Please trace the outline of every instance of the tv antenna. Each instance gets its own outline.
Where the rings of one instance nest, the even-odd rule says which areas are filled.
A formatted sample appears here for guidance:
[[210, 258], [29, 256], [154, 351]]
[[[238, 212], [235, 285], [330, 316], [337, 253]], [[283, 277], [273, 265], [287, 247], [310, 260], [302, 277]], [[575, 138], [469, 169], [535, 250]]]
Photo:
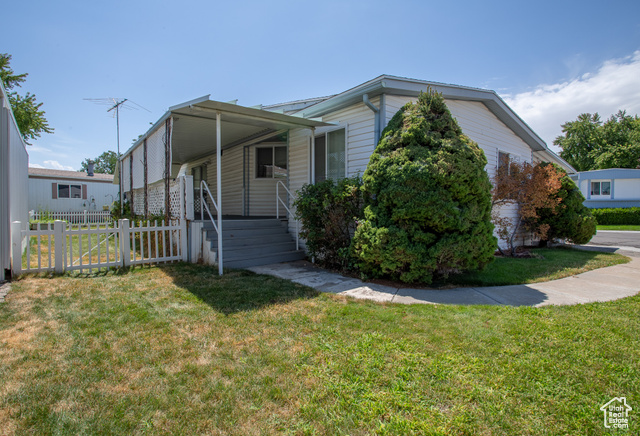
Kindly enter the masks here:
[[120, 108], [137, 110], [142, 109], [148, 112], [152, 112], [142, 106], [126, 98], [118, 98], [110, 97], [108, 98], [86, 98], [83, 100], [91, 101], [97, 104], [109, 106], [111, 107], [106, 111], [109, 112], [114, 111], [114, 117], [116, 118], [117, 132], [117, 152], [119, 172], [119, 182], [120, 204], [120, 213], [123, 214], [123, 201], [122, 184], [123, 174], [120, 150], [119, 118], [119, 114]]

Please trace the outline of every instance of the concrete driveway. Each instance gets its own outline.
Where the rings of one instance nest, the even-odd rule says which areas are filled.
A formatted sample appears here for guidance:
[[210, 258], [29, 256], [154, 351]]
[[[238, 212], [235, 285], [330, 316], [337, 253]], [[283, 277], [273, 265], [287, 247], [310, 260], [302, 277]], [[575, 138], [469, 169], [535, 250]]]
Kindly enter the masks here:
[[[630, 248], [640, 249], [640, 231], [609, 231], [599, 230], [589, 243], [590, 246], [613, 246], [621, 248], [621, 249]], [[635, 251], [634, 249], [629, 251]]]

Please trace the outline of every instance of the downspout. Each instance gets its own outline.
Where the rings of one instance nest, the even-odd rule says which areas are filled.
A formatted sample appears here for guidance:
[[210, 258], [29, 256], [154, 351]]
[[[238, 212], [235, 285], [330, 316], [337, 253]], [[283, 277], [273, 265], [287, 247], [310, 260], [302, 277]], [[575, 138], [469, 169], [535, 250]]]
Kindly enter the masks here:
[[374, 148], [378, 142], [380, 138], [380, 109], [375, 106], [371, 103], [369, 99], [368, 94], [363, 94], [363, 103], [370, 109], [374, 112]]

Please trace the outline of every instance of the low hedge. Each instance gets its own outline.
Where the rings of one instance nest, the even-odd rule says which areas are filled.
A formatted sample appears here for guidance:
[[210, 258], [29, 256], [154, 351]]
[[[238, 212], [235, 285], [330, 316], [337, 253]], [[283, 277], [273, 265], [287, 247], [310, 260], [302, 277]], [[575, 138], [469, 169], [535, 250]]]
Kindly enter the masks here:
[[634, 207], [632, 208], [614, 208], [592, 209], [591, 212], [596, 219], [598, 224], [603, 225], [640, 225], [640, 207]]

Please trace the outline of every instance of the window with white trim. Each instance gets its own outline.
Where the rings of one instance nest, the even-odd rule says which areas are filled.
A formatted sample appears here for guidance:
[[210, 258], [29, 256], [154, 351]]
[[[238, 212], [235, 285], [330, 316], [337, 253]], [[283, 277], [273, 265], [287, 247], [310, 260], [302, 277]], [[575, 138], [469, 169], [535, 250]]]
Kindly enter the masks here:
[[591, 194], [590, 192], [591, 197], [610, 197], [611, 193], [611, 180], [602, 181], [592, 181], [591, 184]]
[[315, 178], [314, 183], [320, 182], [327, 179], [331, 179], [335, 181], [345, 178], [346, 174], [346, 129], [341, 129], [333, 130], [321, 135], [315, 137], [314, 162], [314, 170]]
[[271, 147], [256, 147], [256, 178], [279, 179], [286, 179], [288, 175], [287, 162], [287, 146], [273, 146]]

